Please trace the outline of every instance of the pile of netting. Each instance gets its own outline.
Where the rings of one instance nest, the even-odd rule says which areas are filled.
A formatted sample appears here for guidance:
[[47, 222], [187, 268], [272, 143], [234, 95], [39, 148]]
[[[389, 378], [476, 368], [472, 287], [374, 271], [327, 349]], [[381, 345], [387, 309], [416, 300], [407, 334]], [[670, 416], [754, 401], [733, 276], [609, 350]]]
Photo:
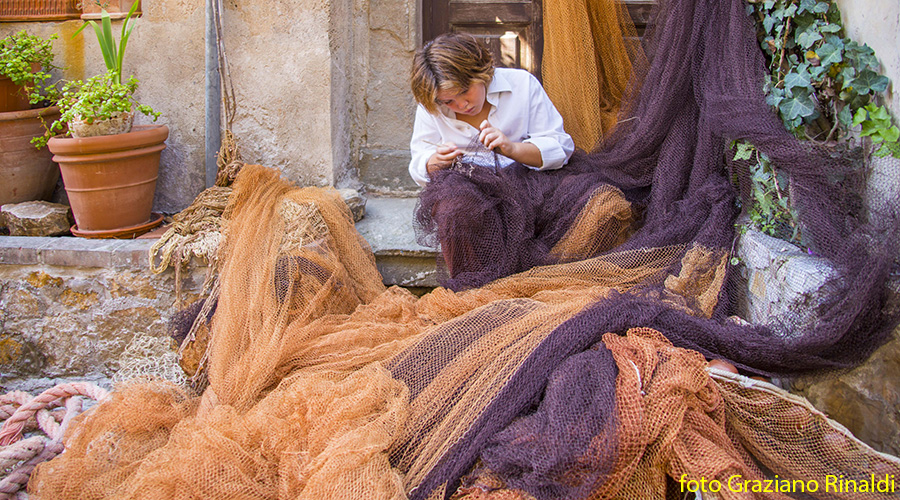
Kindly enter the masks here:
[[[349, 210], [334, 190], [294, 187], [270, 169], [247, 165], [241, 170], [228, 203], [216, 305], [205, 304], [196, 321], [208, 322], [207, 385], [200, 396], [166, 382], [129, 383], [70, 426], [64, 454], [37, 467], [28, 490], [40, 498], [243, 498], [374, 499], [503, 498], [682, 498], [703, 483], [703, 498], [859, 498], [860, 485], [900, 477], [900, 460], [874, 451], [803, 402], [764, 382], [708, 371], [707, 359], [722, 358], [753, 374], [787, 376], [837, 370], [858, 364], [887, 339], [896, 324], [884, 286], [897, 248], [895, 206], [873, 206], [879, 217], [852, 211], [846, 193], [830, 181], [846, 167], [841, 159], [793, 139], [764, 102], [761, 85], [764, 68], [753, 25], [740, 0], [674, 0], [661, 2], [649, 47], [649, 65], [640, 91], [626, 95], [626, 118], [590, 153], [579, 152], [561, 172], [537, 173], [513, 166], [498, 173], [467, 165], [441, 174], [422, 194], [420, 214], [451, 215], [436, 225], [455, 245], [443, 251], [454, 278], [420, 298], [400, 288], [384, 288], [368, 244], [356, 233]], [[815, 252], [831, 260], [843, 277], [813, 326], [790, 337], [732, 318], [737, 271], [730, 264], [737, 204], [723, 152], [726, 142], [748, 138], [790, 176]], [[894, 490], [869, 493], [868, 498], [893, 498]]]

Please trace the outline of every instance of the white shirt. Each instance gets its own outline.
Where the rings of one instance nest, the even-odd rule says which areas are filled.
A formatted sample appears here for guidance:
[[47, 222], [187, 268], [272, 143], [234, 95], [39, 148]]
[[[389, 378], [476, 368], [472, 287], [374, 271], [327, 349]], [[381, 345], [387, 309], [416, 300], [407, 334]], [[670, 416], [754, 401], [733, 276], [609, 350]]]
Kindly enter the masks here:
[[[488, 117], [489, 122], [504, 133], [513, 142], [528, 142], [537, 146], [541, 153], [542, 163], [541, 168], [529, 167], [537, 170], [552, 170], [561, 168], [569, 159], [574, 151], [574, 141], [563, 129], [563, 119], [536, 78], [524, 69], [495, 68], [493, 78], [486, 92], [486, 98], [491, 107]], [[456, 114], [445, 106], [438, 105], [440, 113], [436, 115], [428, 113], [423, 106], [418, 105], [410, 144], [411, 158], [409, 169], [412, 178], [423, 188], [429, 181], [426, 167], [428, 159], [437, 151], [433, 144], [452, 142], [466, 153], [476, 152], [466, 147], [478, 137], [479, 130], [467, 123], [456, 119]], [[501, 168], [514, 163], [512, 159], [497, 154]]]

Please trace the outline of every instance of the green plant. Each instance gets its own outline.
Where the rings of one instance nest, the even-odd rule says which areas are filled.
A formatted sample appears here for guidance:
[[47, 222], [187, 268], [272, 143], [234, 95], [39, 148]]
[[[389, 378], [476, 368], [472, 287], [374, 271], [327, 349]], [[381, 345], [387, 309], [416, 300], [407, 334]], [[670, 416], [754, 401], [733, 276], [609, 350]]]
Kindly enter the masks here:
[[801, 238], [800, 227], [797, 221], [797, 216], [789, 201], [789, 179], [785, 173], [777, 170], [768, 157], [751, 144], [743, 141], [735, 141], [728, 147], [734, 150], [734, 160], [743, 160], [748, 162], [750, 173], [750, 191], [752, 199], [747, 211], [751, 223], [762, 232], [778, 238], [799, 243]]
[[[104, 7], [101, 11], [101, 20], [99, 25], [91, 19], [87, 21], [73, 34], [73, 38], [79, 34], [89, 25], [94, 29], [108, 72], [114, 72], [115, 83], [121, 83], [124, 55], [130, 35], [136, 24], [136, 19], [131, 19], [138, 6], [136, 1], [127, 14], [122, 25], [122, 31], [117, 45], [113, 35], [111, 17]], [[95, 3], [102, 6], [100, 2], [95, 1]]]
[[115, 81], [115, 72], [111, 70], [105, 74], [95, 76], [85, 81], [76, 81], [66, 82], [58, 92], [56, 103], [59, 107], [61, 117], [50, 125], [44, 135], [32, 139], [31, 143], [38, 147], [43, 147], [52, 136], [65, 130], [65, 124], [77, 119], [90, 123], [108, 119], [120, 113], [129, 112], [135, 109], [155, 120], [159, 117], [160, 113], [153, 110], [150, 106], [139, 104], [133, 96], [138, 86], [138, 80], [132, 76], [123, 84]]
[[[875, 102], [876, 96], [888, 88], [889, 79], [879, 73], [879, 64], [872, 48], [844, 37], [839, 11], [833, 0], [748, 0], [747, 11], [756, 20], [759, 40], [767, 59], [769, 71], [764, 89], [769, 103], [777, 110], [786, 128], [799, 138], [830, 146], [849, 143], [857, 137], [868, 137], [877, 148], [874, 153], [879, 156], [893, 155], [900, 158], [900, 130], [891, 123], [890, 112]], [[730, 145], [735, 160], [747, 161], [750, 169], [751, 206], [746, 208], [752, 224], [766, 234], [800, 244], [803, 235], [790, 199], [789, 178], [775, 169], [768, 157], [747, 142], [737, 141]]]
[[[15, 34], [10, 35], [0, 40], [0, 76], [8, 77], [17, 85], [23, 85], [34, 103], [42, 100], [41, 92], [45, 90], [43, 84], [52, 77], [46, 71], [53, 69], [52, 41], [59, 37], [55, 34], [46, 39], [30, 34], [23, 30]], [[32, 65], [38, 65], [38, 70], [34, 70]]]
[[874, 154], [882, 157], [890, 155], [900, 158], [900, 144], [898, 140], [900, 136], [900, 130], [897, 126], [892, 124], [890, 115], [885, 108], [870, 103], [864, 107], [857, 109], [853, 119], [853, 126], [861, 126], [860, 135], [864, 137], [870, 137], [873, 143], [879, 147]]
[[768, 102], [777, 108], [786, 127], [799, 137], [822, 142], [839, 140], [850, 136], [858, 110], [870, 105], [880, 108], [873, 101], [874, 97], [888, 88], [889, 79], [879, 73], [880, 66], [873, 50], [844, 36], [839, 10], [832, 0], [749, 0], [747, 11], [757, 19], [761, 44], [769, 63], [769, 73], [765, 88]]

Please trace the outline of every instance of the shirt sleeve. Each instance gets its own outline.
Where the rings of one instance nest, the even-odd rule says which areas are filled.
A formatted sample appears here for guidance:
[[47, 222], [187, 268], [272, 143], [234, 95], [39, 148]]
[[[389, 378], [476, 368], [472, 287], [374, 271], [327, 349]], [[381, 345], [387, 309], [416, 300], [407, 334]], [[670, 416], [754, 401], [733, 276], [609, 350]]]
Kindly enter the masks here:
[[409, 172], [414, 181], [423, 187], [430, 181], [427, 171], [427, 161], [436, 151], [436, 147], [428, 142], [438, 144], [442, 142], [435, 118], [420, 105], [417, 105], [412, 137], [410, 143], [411, 160], [409, 166]]
[[536, 170], [557, 170], [566, 164], [576, 148], [570, 135], [565, 132], [562, 117], [537, 79], [529, 74], [529, 90], [530, 112], [528, 124], [528, 137], [522, 142], [528, 142], [537, 146], [541, 153], [542, 166]]

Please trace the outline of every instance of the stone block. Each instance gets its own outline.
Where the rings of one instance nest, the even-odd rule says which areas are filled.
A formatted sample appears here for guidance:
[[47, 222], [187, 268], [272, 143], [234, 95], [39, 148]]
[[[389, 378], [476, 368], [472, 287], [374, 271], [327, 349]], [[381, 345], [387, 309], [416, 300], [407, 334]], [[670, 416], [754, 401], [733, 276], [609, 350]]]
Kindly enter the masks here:
[[359, 222], [365, 216], [366, 198], [358, 191], [354, 189], [347, 188], [343, 189], [339, 189], [338, 191], [344, 201], [349, 207], [354, 219], [354, 222]]
[[0, 222], [8, 227], [11, 236], [53, 236], [67, 234], [74, 223], [70, 208], [64, 205], [41, 201], [29, 201], [25, 202], [3, 205], [0, 209]]
[[743, 264], [741, 272], [748, 285], [746, 291], [738, 300], [738, 313], [752, 323], [770, 325], [778, 334], [788, 337], [800, 336], [817, 319], [818, 309], [825, 300], [840, 290], [840, 279], [828, 260], [810, 255], [794, 245], [753, 230], [749, 230], [741, 237], [738, 247], [738, 254]]
[[21, 237], [5, 236], [0, 238], [0, 264], [15, 265], [34, 265], [40, 263], [42, 251], [53, 243], [58, 238], [48, 237]]
[[791, 390], [805, 397], [817, 408], [846, 427], [857, 437], [877, 450], [895, 455], [900, 455], [900, 330], [894, 332], [893, 339], [875, 352], [867, 362], [852, 370], [835, 377], [821, 378], [807, 377], [792, 381]]

